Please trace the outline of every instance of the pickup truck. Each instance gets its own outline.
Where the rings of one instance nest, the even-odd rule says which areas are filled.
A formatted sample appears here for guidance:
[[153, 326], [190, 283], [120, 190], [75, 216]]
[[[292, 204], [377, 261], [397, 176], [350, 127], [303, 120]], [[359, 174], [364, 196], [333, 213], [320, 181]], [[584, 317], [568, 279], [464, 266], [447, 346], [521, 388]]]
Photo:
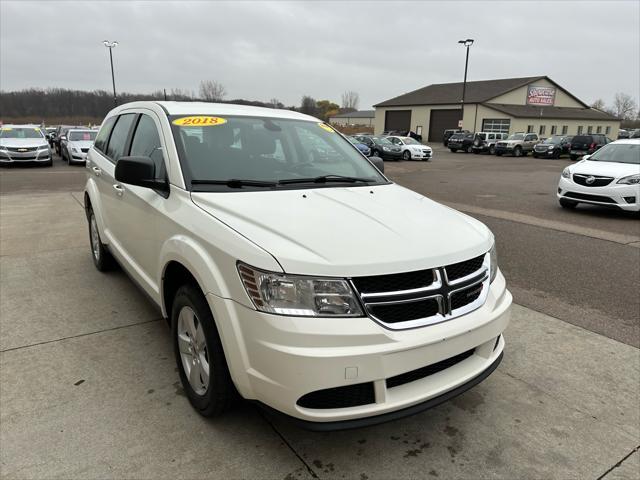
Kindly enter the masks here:
[[539, 140], [538, 135], [534, 133], [527, 133], [519, 132], [511, 135], [505, 140], [497, 142], [495, 150], [496, 155], [500, 156], [504, 154], [509, 154], [516, 157], [525, 156], [530, 152], [533, 152], [534, 146]]

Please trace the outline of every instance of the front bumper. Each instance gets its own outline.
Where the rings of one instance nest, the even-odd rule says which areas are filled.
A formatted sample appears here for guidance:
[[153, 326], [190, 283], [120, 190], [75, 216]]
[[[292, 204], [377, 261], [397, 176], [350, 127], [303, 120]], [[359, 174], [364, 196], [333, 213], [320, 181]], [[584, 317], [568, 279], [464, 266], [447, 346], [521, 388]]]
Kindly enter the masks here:
[[[589, 187], [578, 184], [569, 179], [561, 177], [558, 186], [557, 197], [578, 202], [617, 208], [628, 211], [640, 211], [640, 185], [630, 185], [616, 184], [614, 180], [611, 184], [601, 187]], [[627, 201], [633, 198], [633, 201]]]
[[74, 152], [70, 151], [72, 152], [69, 152], [71, 156], [71, 161], [74, 162], [82, 163], [86, 162], [87, 157], [87, 153], [79, 152], [81, 153]]
[[421, 160], [428, 160], [432, 158], [432, 151], [430, 150], [426, 150], [417, 151], [419, 150], [412, 151], [410, 150], [411, 155], [412, 159]]
[[502, 146], [496, 145], [495, 149], [496, 153], [513, 153], [514, 147], [513, 145]]
[[[477, 310], [452, 320], [420, 328], [395, 331], [386, 329], [367, 317], [326, 319], [277, 316], [261, 313], [229, 300], [209, 294], [207, 298], [217, 321], [234, 384], [243, 397], [258, 401], [284, 414], [306, 422], [338, 422], [378, 417], [411, 408], [446, 394], [472, 381], [496, 364], [505, 346], [501, 336], [508, 324], [512, 298], [506, 287], [503, 275], [499, 273], [490, 288], [485, 304]], [[298, 400], [307, 394], [321, 390], [371, 383], [376, 399], [370, 403], [343, 408], [306, 408], [298, 405]], [[396, 386], [387, 387], [387, 380], [457, 356], [464, 352], [468, 355], [461, 361], [430, 375]]]
[[5, 150], [0, 150], [0, 163], [19, 163], [40, 162], [38, 163], [49, 162], [52, 160], [51, 153], [49, 150], [45, 150], [26, 152], [12, 152]]

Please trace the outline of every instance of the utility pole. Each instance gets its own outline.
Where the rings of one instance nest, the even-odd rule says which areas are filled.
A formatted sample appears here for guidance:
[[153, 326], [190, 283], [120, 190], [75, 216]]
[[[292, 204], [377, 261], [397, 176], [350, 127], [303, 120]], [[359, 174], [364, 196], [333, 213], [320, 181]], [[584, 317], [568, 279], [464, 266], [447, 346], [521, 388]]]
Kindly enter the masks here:
[[115, 83], [114, 71], [113, 62], [112, 51], [118, 44], [117, 40], [110, 42], [104, 39], [103, 45], [109, 49], [109, 53], [112, 79], [113, 91], [114, 106], [117, 106], [117, 99]]
[[458, 43], [463, 45], [466, 49], [466, 57], [465, 64], [463, 85], [461, 105], [461, 117], [463, 120], [464, 116], [465, 96], [466, 92], [467, 74], [468, 69], [469, 51], [470, 46], [474, 44], [474, 39], [467, 39], [463, 40], [459, 40]]

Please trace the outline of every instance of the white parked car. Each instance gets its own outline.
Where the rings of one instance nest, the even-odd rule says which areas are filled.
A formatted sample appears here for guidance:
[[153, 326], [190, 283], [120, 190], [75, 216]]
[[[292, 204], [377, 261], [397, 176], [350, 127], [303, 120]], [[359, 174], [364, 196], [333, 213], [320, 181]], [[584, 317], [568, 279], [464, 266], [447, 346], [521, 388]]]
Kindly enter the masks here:
[[88, 151], [93, 144], [97, 134], [97, 130], [87, 129], [70, 129], [65, 132], [65, 135], [60, 138], [60, 154], [63, 161], [66, 160], [68, 164], [79, 163], [85, 163]]
[[422, 160], [429, 161], [432, 157], [432, 148], [419, 142], [412, 137], [392, 136], [387, 136], [386, 138], [395, 145], [401, 147], [403, 160]]
[[47, 166], [52, 166], [52, 156], [49, 144], [41, 128], [37, 125], [11, 125], [7, 124], [0, 127], [0, 163], [6, 164], [13, 163], [38, 163]]
[[561, 206], [565, 208], [574, 208], [580, 203], [594, 204], [617, 208], [629, 211], [640, 211], [640, 139], [626, 139], [612, 142], [604, 146], [591, 155], [585, 155], [582, 160], [573, 165], [566, 167], [562, 173], [559, 182], [557, 195]]
[[[488, 376], [501, 361], [512, 298], [498, 269], [493, 234], [482, 223], [387, 180], [380, 158], [367, 159], [331, 127], [313, 117], [290, 111], [225, 104], [166, 102], [140, 102], [121, 105], [108, 114], [88, 155], [85, 200], [93, 259], [98, 270], [108, 269], [115, 259], [158, 306], [170, 323], [179, 375], [192, 406], [205, 417], [220, 414], [232, 404], [237, 394], [297, 420], [311, 429], [337, 429], [381, 422], [430, 408], [474, 386]], [[313, 155], [319, 146], [333, 153], [328, 157]]]

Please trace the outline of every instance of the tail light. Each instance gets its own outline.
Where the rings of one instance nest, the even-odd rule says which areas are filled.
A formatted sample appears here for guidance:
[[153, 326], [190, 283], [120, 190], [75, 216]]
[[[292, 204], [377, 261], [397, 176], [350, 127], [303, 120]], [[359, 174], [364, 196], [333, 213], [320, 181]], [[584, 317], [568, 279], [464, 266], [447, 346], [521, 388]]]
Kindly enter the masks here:
[[591, 149], [595, 149], [597, 145], [595, 142], [591, 144], [589, 148]]

